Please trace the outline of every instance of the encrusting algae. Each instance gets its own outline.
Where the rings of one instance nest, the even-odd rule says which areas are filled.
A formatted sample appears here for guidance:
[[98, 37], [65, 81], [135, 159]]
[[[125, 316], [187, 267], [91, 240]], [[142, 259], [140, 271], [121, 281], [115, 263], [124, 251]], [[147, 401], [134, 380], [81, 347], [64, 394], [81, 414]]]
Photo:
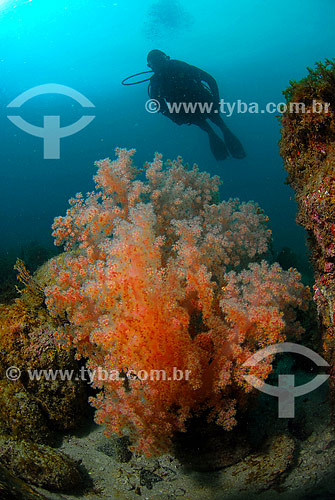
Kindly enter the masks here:
[[[49, 446], [55, 443], [55, 431], [69, 430], [77, 427], [86, 406], [87, 393], [83, 381], [54, 379], [52, 382], [43, 377], [30, 377], [34, 371], [71, 369], [78, 370], [78, 363], [74, 359], [74, 355], [61, 349], [56, 343], [53, 336], [58, 322], [51, 318], [45, 306], [43, 289], [37, 280], [28, 274], [22, 262], [17, 263], [20, 280], [25, 286], [20, 297], [11, 305], [0, 305], [0, 463], [16, 476], [33, 484], [59, 490], [78, 488], [83, 480], [75, 462]], [[29, 493], [23, 487], [25, 498], [29, 498]], [[21, 377], [16, 378], [19, 372]]]
[[[329, 361], [334, 361], [335, 333], [335, 62], [326, 59], [325, 63], [317, 63], [315, 69], [308, 69], [308, 75], [299, 82], [293, 81], [284, 93], [287, 99], [288, 109], [281, 118], [281, 131], [280, 150], [288, 175], [288, 182], [294, 190], [298, 206], [297, 222], [307, 230], [315, 277], [314, 296], [322, 326], [324, 343], [324, 354]], [[300, 106], [296, 112], [290, 112], [290, 103], [296, 103]]]

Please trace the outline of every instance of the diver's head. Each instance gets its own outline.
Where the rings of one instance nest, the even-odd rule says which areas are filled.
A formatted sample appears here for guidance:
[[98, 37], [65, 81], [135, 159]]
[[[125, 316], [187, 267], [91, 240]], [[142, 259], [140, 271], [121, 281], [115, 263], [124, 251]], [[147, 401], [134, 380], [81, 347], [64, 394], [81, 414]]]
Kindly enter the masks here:
[[147, 63], [150, 68], [154, 71], [158, 71], [163, 68], [166, 63], [170, 58], [170, 57], [160, 50], [156, 49], [153, 49], [148, 53], [147, 58]]

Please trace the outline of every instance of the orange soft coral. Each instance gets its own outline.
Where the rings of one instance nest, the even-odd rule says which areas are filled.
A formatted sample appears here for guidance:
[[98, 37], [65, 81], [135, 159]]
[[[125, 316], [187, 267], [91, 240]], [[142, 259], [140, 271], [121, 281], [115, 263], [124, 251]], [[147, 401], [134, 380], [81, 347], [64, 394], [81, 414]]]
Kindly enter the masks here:
[[[135, 449], [150, 453], [168, 449], [173, 432], [184, 430], [187, 417], [210, 408], [209, 417], [230, 430], [235, 423], [236, 405], [250, 388], [244, 382], [241, 365], [257, 348], [284, 340], [286, 330], [295, 319], [288, 311], [303, 305], [305, 291], [295, 270], [284, 271], [277, 265], [256, 262], [266, 252], [269, 234], [265, 226], [267, 218], [254, 202], [242, 203], [236, 200], [218, 203], [219, 179], [200, 172], [195, 165], [191, 170], [183, 165], [181, 159], [163, 165], [160, 155], [156, 154], [154, 161], [145, 165], [146, 180], [139, 180], [132, 162], [133, 151], [118, 149], [116, 161], [103, 160], [97, 164], [96, 191], [84, 198], [78, 193], [66, 215], [55, 220], [54, 233], [56, 244], [64, 244], [68, 252], [49, 264], [54, 284], [46, 287], [47, 303], [50, 313], [67, 318], [67, 323], [59, 333], [59, 342], [76, 346], [78, 356], [87, 356], [89, 369], [105, 375], [94, 381], [102, 390], [92, 402], [97, 409], [97, 421], [105, 425], [108, 433], [131, 434]], [[260, 367], [258, 376], [265, 378], [272, 368], [269, 360]]]

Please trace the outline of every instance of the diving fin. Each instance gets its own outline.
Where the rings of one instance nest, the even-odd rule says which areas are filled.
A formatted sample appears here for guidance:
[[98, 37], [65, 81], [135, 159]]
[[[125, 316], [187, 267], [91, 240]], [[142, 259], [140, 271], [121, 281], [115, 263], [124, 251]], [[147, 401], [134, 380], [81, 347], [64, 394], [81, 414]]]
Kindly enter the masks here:
[[220, 137], [219, 137], [213, 132], [208, 134], [209, 138], [210, 146], [210, 148], [216, 160], [221, 161], [226, 159], [229, 153], [225, 144]]
[[236, 158], [237, 159], [241, 159], [245, 158], [246, 154], [242, 145], [238, 138], [227, 128], [229, 127], [225, 127], [223, 131], [223, 133], [226, 145], [232, 157]]

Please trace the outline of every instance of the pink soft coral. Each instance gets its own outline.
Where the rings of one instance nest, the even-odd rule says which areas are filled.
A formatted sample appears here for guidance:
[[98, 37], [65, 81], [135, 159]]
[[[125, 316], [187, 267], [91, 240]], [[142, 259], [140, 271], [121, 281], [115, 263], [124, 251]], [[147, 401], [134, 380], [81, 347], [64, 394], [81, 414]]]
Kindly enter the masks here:
[[[294, 324], [293, 307], [303, 307], [306, 293], [295, 270], [283, 271], [277, 264], [270, 266], [266, 262], [256, 263], [266, 251], [270, 235], [265, 226], [267, 218], [254, 202], [242, 203], [235, 199], [218, 203], [219, 179], [200, 172], [195, 165], [191, 170], [183, 165], [181, 159], [163, 165], [160, 155], [156, 154], [154, 161], [145, 165], [146, 180], [140, 180], [132, 161], [134, 150], [117, 149], [117, 159], [111, 162], [107, 159], [97, 163], [96, 191], [88, 194], [85, 200], [80, 193], [70, 201], [71, 206], [64, 217], [58, 217], [53, 225], [56, 244], [63, 245], [68, 252], [53, 260], [49, 267], [54, 281], [46, 290], [48, 307], [53, 315], [67, 316], [68, 323], [59, 332], [59, 341], [68, 346], [74, 345], [79, 356], [86, 356], [91, 370], [103, 369], [110, 373], [123, 375], [129, 370], [150, 374], [154, 370], [164, 370], [165, 379], [116, 376], [94, 382], [102, 390], [92, 402], [97, 409], [97, 421], [105, 425], [107, 433], [130, 434], [135, 448], [146, 453], [158, 452], [168, 448], [174, 432], [184, 430], [187, 417], [210, 408], [209, 417], [229, 430], [235, 423], [236, 405], [251, 388], [244, 382], [242, 364], [258, 348], [284, 340], [287, 329]], [[257, 375], [264, 379], [271, 369], [271, 358], [258, 367]]]

